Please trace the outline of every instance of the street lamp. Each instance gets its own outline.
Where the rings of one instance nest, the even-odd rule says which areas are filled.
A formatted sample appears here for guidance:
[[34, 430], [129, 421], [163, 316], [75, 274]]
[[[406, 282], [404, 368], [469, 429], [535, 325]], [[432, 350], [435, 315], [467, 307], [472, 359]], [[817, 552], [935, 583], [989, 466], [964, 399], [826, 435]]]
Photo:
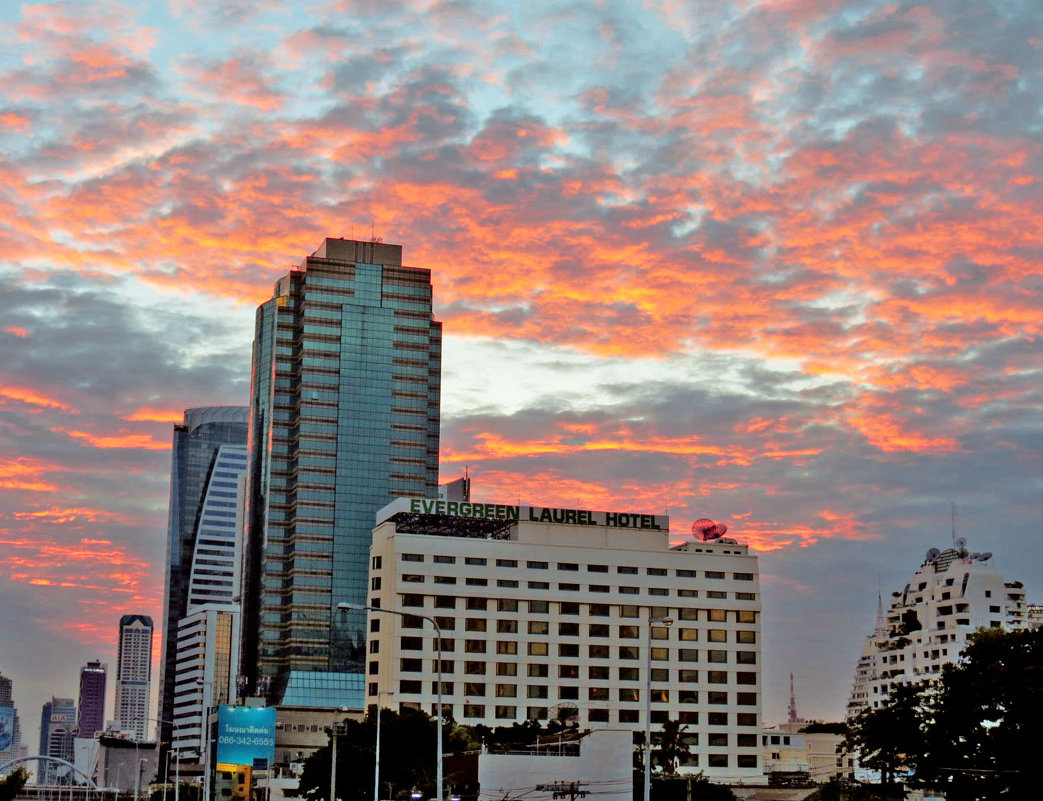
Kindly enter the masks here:
[[650, 801], [652, 747], [651, 746], [651, 701], [652, 681], [651, 677], [652, 663], [652, 637], [653, 625], [657, 624], [661, 626], [668, 627], [672, 625], [673, 619], [669, 617], [653, 617], [651, 606], [648, 612], [647, 644], [646, 653], [645, 719], [645, 743], [644, 776], [644, 801]]
[[374, 794], [373, 801], [380, 801], [379, 796], [380, 739], [381, 715], [380, 696], [394, 694], [390, 691], [381, 692], [379, 690], [377, 694], [376, 716], [375, 764], [374, 781]]
[[204, 749], [203, 758], [203, 801], [210, 801], [210, 716], [215, 686], [213, 681], [197, 678], [196, 682], [200, 687], [209, 686], [210, 692], [209, 696], [202, 690], [206, 702], [203, 706], [203, 745]]
[[[180, 751], [181, 743], [180, 724], [174, 721], [170, 720], [149, 717], [146, 721], [171, 725], [178, 740], [177, 757], [175, 770], [176, 776], [175, 792], [174, 797], [175, 801], [179, 801], [180, 777]], [[166, 768], [164, 778], [163, 801], [166, 801], [166, 786], [169, 782], [169, 769], [170, 757], [173, 752], [173, 750], [167, 752]], [[156, 740], [159, 741], [162, 730], [158, 728]]]
[[[423, 614], [401, 612], [401, 611], [365, 605], [342, 602], [337, 604], [337, 609], [349, 611], [359, 611], [363, 610], [375, 613], [395, 614], [404, 617], [417, 617], [428, 621], [434, 626], [436, 637], [436, 658], [437, 706], [437, 762], [436, 766], [437, 784], [437, 801], [443, 801], [443, 736], [442, 731], [443, 725], [442, 694], [442, 657], [441, 648], [442, 640], [440, 627], [434, 618]], [[379, 713], [379, 693], [378, 695], [378, 715]]]

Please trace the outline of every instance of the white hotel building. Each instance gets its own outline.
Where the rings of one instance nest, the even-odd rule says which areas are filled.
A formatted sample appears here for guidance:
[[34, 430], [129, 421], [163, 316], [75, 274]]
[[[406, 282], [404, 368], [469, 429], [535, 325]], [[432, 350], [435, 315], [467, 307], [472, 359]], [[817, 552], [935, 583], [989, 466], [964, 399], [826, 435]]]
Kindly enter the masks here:
[[680, 720], [692, 752], [681, 771], [701, 771], [715, 780], [758, 781], [762, 777], [760, 738], [761, 707], [760, 602], [757, 558], [732, 539], [669, 545], [669, 520], [664, 516], [399, 498], [378, 513], [371, 552], [369, 605], [406, 614], [369, 613], [367, 703], [390, 707], [417, 707], [433, 713], [437, 705], [436, 640], [432, 623], [409, 613], [433, 617], [442, 632], [442, 701], [445, 714], [462, 723], [501, 726], [532, 719], [569, 718], [582, 728], [644, 731], [646, 703], [650, 708], [653, 739], [662, 722]]

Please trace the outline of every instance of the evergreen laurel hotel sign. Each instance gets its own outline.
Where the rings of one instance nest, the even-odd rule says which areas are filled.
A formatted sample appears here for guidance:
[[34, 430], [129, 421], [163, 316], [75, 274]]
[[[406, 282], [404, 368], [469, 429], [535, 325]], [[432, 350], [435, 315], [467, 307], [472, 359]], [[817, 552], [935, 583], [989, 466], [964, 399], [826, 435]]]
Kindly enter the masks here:
[[550, 508], [518, 505], [488, 504], [433, 499], [399, 498], [381, 509], [376, 520], [378, 524], [398, 513], [437, 515], [535, 523], [545, 523], [661, 531], [669, 531], [669, 518], [665, 515], [596, 511], [582, 509]]

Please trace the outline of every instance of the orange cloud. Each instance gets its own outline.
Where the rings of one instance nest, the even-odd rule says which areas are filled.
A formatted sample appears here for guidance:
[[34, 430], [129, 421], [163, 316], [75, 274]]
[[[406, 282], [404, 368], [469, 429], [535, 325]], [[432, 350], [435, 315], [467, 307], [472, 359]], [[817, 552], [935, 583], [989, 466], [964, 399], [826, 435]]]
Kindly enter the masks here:
[[103, 449], [130, 449], [169, 450], [170, 444], [157, 441], [149, 434], [122, 433], [114, 435], [97, 435], [92, 433], [53, 427], [52, 432], [65, 434], [71, 437], [85, 442], [93, 447]]
[[0, 385], [0, 398], [5, 398], [40, 407], [58, 409], [73, 414], [79, 414], [76, 410], [63, 402], [52, 398], [36, 390], [26, 387]]
[[147, 422], [182, 423], [184, 416], [183, 410], [165, 409], [150, 407], [142, 407], [130, 414], [122, 416], [122, 419], [129, 422]]
[[48, 472], [62, 468], [58, 465], [47, 464], [39, 460], [27, 458], [17, 458], [13, 460], [5, 460], [0, 457], [0, 488], [40, 492], [53, 492], [59, 490], [59, 486], [45, 477]]

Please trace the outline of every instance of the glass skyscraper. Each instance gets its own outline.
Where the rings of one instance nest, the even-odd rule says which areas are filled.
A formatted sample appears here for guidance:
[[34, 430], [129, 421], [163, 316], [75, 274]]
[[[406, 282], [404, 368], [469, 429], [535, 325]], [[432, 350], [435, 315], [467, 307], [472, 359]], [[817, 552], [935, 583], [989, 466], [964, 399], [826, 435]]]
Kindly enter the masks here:
[[338, 602], [366, 603], [370, 542], [376, 512], [396, 496], [431, 497], [437, 493], [442, 324], [433, 319], [430, 270], [402, 266], [400, 245], [328, 238], [313, 255], [276, 282], [274, 296], [257, 310], [253, 358], [249, 467], [247, 488], [244, 647], [242, 665], [254, 690], [281, 705], [362, 708], [365, 637], [364, 616], [337, 614]]
[[[222, 446], [247, 446], [249, 408], [245, 406], [211, 406], [185, 409], [183, 423], [174, 425], [172, 453], [167, 548], [167, 555], [159, 709], [158, 720], [173, 721], [178, 648], [178, 625], [188, 612], [193, 557], [199, 547], [198, 534], [208, 508], [208, 529], [225, 528], [232, 535], [239, 535], [235, 514], [242, 501], [235, 477], [219, 477], [214, 474]], [[170, 724], [162, 721], [160, 739], [169, 743], [172, 734]], [[215, 504], [224, 504], [224, 515], [219, 515], [220, 510]]]

